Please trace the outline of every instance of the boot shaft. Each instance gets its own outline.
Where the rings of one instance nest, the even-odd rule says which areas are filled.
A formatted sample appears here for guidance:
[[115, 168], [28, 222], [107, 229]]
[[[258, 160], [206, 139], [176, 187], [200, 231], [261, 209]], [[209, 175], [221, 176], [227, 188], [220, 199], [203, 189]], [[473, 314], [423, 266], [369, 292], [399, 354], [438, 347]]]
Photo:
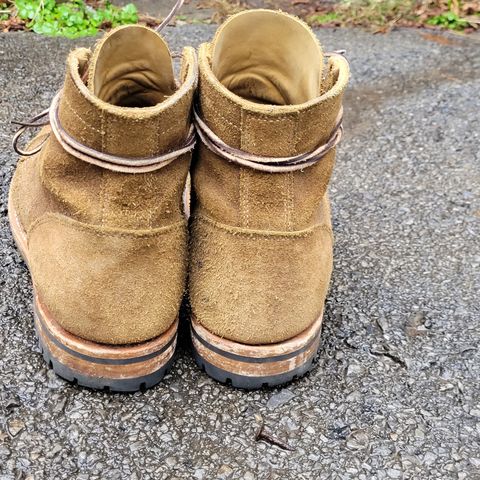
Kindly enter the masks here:
[[[210, 129], [228, 145], [252, 154], [274, 157], [285, 157], [309, 152], [328, 141], [340, 112], [343, 93], [348, 80], [349, 72], [347, 61], [339, 55], [331, 56], [325, 66], [323, 52], [313, 32], [299, 20], [283, 13], [260, 10], [237, 15], [226, 22], [218, 31], [212, 43], [201, 45], [199, 52], [199, 110], [201, 116]], [[201, 145], [193, 171], [194, 190], [198, 210], [223, 223], [246, 228], [285, 231], [299, 230], [321, 222], [325, 215], [320, 206], [328, 185], [334, 164], [335, 150], [331, 150], [316, 164], [303, 170], [285, 173], [267, 173], [239, 166], [216, 155]]]
[[[69, 54], [65, 79], [58, 103], [58, 119], [63, 130], [72, 138], [95, 151], [141, 162], [146, 158], [162, 155], [177, 148], [189, 134], [191, 104], [197, 81], [196, 53], [190, 48], [184, 49], [180, 85], [176, 85], [173, 75], [172, 58], [165, 42], [156, 32], [141, 26], [129, 26], [112, 31], [98, 44], [93, 52], [86, 49], [77, 49]], [[82, 222], [116, 228], [143, 229], [159, 227], [179, 220], [183, 215], [182, 196], [190, 164], [191, 152], [180, 155], [164, 167], [154, 171], [136, 174], [117, 172], [84, 162], [67, 152], [52, 133], [38, 157], [42, 182], [50, 197], [50, 207]]]

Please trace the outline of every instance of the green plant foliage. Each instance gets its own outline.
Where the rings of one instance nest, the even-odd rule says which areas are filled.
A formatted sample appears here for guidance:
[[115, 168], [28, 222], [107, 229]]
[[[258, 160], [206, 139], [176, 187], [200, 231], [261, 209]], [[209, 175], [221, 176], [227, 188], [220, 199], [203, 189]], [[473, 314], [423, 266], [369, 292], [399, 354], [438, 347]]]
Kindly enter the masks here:
[[0, 0], [0, 21], [4, 21], [9, 19], [11, 13], [9, 9], [9, 7], [5, 2], [1, 2]]
[[315, 15], [309, 18], [309, 21], [312, 23], [321, 25], [330, 23], [340, 19], [340, 15], [336, 12], [328, 12], [328, 13], [317, 15]]
[[38, 33], [50, 36], [64, 36], [70, 38], [74, 38], [96, 34], [101, 27], [115, 27], [120, 25], [137, 23], [138, 19], [137, 8], [132, 3], [120, 8], [107, 2], [103, 3], [97, 8], [87, 5], [84, 0], [73, 0], [61, 3], [54, 0], [14, 0], [20, 18], [28, 22], [27, 27]]
[[439, 26], [450, 29], [455, 30], [462, 30], [469, 26], [469, 22], [461, 18], [456, 14], [450, 11], [430, 18], [427, 20], [427, 24]]
[[343, 26], [362, 26], [370, 28], [377, 32], [387, 31], [394, 26], [422, 26], [426, 24], [436, 26], [445, 29], [463, 30], [468, 29], [472, 30], [477, 28], [478, 21], [476, 21], [480, 12], [480, 2], [453, 0], [337, 0], [333, 2], [324, 2], [331, 7], [325, 6], [325, 11], [318, 12], [307, 19], [312, 25], [322, 25], [334, 23]]

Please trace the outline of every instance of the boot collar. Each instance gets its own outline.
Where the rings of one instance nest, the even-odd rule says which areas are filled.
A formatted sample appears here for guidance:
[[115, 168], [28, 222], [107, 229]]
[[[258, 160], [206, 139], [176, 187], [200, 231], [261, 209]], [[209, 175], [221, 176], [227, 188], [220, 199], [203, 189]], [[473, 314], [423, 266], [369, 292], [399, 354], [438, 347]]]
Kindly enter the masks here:
[[327, 72], [324, 82], [326, 90], [317, 97], [302, 104], [290, 105], [268, 105], [256, 103], [245, 99], [233, 93], [220, 83], [213, 73], [211, 66], [211, 44], [201, 44], [199, 51], [200, 91], [197, 108], [200, 115], [207, 126], [226, 144], [233, 148], [255, 155], [270, 157], [287, 157], [299, 155], [314, 151], [320, 145], [328, 143], [337, 128], [343, 94], [349, 79], [349, 68], [347, 60], [340, 54], [331, 55], [328, 59]]
[[[91, 93], [82, 79], [82, 75], [88, 64], [91, 52], [85, 49], [79, 49], [72, 52], [67, 59], [67, 71], [64, 86], [53, 106], [51, 115], [66, 135], [60, 143], [65, 144], [65, 138], [72, 139], [86, 149], [104, 154], [108, 161], [120, 157], [135, 167], [145, 166], [146, 158], [155, 164], [155, 159], [179, 148], [179, 139], [191, 138], [189, 94], [195, 89], [197, 81], [197, 65], [195, 51], [191, 48], [186, 48], [183, 53], [182, 72], [182, 82], [174, 94], [161, 103], [151, 107], [137, 108], [115, 106], [101, 100]], [[66, 141], [72, 148], [72, 142]]]

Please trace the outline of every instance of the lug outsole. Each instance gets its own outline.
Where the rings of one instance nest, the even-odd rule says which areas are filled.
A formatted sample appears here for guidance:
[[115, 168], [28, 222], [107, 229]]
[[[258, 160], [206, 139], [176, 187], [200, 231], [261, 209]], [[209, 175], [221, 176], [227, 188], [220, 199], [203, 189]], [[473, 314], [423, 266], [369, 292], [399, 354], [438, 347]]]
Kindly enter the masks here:
[[225, 385], [246, 390], [256, 390], [264, 388], [271, 388], [287, 384], [303, 377], [309, 373], [315, 366], [314, 357], [309, 360], [304, 364], [297, 368], [289, 372], [279, 375], [255, 377], [238, 375], [215, 366], [201, 357], [194, 348], [194, 356], [196, 363], [200, 369], [213, 379]]
[[76, 384], [94, 389], [105, 390], [116, 392], [133, 392], [150, 388], [160, 382], [171, 365], [173, 361], [177, 338], [178, 320], [162, 335], [152, 340], [139, 344], [119, 346], [104, 345], [82, 339], [64, 330], [51, 316], [36, 295], [34, 306], [34, 324], [38, 340], [45, 359], [51, 368], [61, 377]]
[[39, 347], [43, 358], [49, 368], [54, 371], [56, 375], [74, 385], [107, 392], [131, 393], [139, 391], [145, 391], [157, 385], [170, 371], [174, 361], [173, 357], [159, 370], [152, 374], [132, 379], [124, 380], [117, 380], [87, 376], [71, 369], [57, 361], [43, 344], [37, 335]]
[[198, 366], [214, 379], [224, 384], [243, 389], [250, 390], [283, 385], [303, 376], [313, 368], [314, 360], [318, 353], [322, 319], [322, 315], [308, 328], [296, 336], [285, 341], [273, 344], [259, 345], [251, 345], [238, 343], [218, 336], [209, 331], [197, 321], [195, 317], [191, 315], [191, 336], [195, 360]]

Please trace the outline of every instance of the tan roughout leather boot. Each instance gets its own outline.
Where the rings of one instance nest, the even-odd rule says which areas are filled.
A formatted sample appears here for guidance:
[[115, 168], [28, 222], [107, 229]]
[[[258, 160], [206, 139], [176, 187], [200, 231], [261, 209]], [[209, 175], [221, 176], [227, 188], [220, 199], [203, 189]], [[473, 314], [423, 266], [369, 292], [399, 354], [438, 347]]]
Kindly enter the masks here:
[[[187, 227], [182, 199], [195, 140], [191, 119], [191, 105], [199, 70], [193, 48], [184, 48], [180, 83], [175, 81], [171, 54], [166, 43], [156, 31], [140, 26], [127, 26], [111, 31], [93, 49], [76, 49], [68, 55], [65, 82], [48, 111], [48, 123], [29, 146], [29, 154], [20, 160], [10, 188], [9, 217], [14, 238], [30, 269], [34, 286], [35, 324], [44, 356], [60, 376], [85, 386], [122, 391], [133, 391], [149, 387], [159, 382], [171, 363], [176, 343], [179, 309], [184, 292], [187, 267]], [[45, 114], [35, 117], [33, 125], [41, 124]]]
[[296, 18], [281, 12], [256, 10], [241, 13], [230, 18], [220, 27], [211, 43], [201, 45], [199, 52], [199, 96], [195, 114], [198, 132], [202, 142], [192, 168], [191, 255], [189, 277], [189, 292], [192, 312], [191, 333], [197, 362], [212, 378], [243, 388], [257, 388], [285, 383], [308, 371], [318, 348], [323, 309], [332, 270], [332, 232], [327, 188], [334, 164], [335, 146], [341, 138], [342, 98], [349, 76], [348, 63], [340, 53], [325, 55], [312, 30]]

